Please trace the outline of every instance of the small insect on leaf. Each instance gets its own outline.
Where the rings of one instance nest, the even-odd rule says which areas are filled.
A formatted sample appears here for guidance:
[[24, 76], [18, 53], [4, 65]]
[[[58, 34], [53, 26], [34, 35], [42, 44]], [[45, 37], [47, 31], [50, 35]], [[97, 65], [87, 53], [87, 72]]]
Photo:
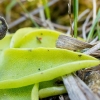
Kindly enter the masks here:
[[8, 29], [8, 27], [6, 21], [3, 17], [0, 16], [0, 40], [4, 38]]
[[36, 37], [39, 42], [41, 43], [42, 38], [38, 37]]

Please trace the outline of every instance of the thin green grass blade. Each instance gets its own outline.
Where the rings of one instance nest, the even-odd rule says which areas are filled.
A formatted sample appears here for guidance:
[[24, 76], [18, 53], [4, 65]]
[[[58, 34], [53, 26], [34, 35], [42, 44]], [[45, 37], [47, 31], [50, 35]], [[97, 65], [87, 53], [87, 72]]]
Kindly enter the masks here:
[[78, 0], [74, 0], [74, 37], [77, 38], [78, 28], [77, 29], [78, 17], [78, 2], [79, 4]]
[[51, 20], [50, 19], [50, 11], [48, 5], [48, 1], [46, 0], [42, 0], [43, 6], [44, 4], [44, 8], [46, 15], [47, 19]]
[[97, 16], [93, 24], [92, 25], [92, 26], [87, 39], [88, 42], [92, 39], [94, 30], [96, 25], [100, 18], [100, 10], [99, 8]]
[[98, 22], [97, 27], [97, 32], [99, 40], [100, 40], [100, 27]]

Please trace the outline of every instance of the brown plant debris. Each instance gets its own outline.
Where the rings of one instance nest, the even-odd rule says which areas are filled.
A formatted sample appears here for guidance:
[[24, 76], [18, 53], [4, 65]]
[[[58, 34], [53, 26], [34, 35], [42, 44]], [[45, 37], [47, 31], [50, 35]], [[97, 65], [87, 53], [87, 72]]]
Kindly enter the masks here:
[[100, 97], [100, 70], [96, 70], [98, 71], [91, 71], [89, 75], [85, 78], [85, 81], [87, 84], [91, 89], [94, 93]]
[[93, 45], [90, 44], [76, 39], [65, 35], [60, 35], [57, 41], [56, 46], [56, 47], [65, 49], [74, 50], [81, 50], [87, 48], [91, 48]]

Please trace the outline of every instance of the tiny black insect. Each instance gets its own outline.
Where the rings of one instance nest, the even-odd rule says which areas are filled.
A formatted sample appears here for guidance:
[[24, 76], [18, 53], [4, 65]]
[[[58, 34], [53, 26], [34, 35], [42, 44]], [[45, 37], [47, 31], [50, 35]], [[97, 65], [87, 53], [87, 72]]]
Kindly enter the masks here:
[[4, 38], [8, 29], [8, 27], [6, 21], [3, 17], [0, 16], [0, 40]]

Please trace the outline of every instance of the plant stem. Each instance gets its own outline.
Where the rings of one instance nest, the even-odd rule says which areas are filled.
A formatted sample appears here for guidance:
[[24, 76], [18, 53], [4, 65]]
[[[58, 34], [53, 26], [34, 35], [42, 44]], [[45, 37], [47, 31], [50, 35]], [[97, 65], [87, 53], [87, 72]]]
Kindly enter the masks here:
[[77, 38], [77, 29], [78, 31], [77, 27], [78, 17], [78, 0], [74, 0], [74, 37]]
[[47, 19], [51, 20], [50, 19], [50, 12], [49, 8], [47, 4], [48, 4], [48, 1], [46, 0], [42, 0], [43, 6], [44, 4], [44, 8], [46, 15]]

